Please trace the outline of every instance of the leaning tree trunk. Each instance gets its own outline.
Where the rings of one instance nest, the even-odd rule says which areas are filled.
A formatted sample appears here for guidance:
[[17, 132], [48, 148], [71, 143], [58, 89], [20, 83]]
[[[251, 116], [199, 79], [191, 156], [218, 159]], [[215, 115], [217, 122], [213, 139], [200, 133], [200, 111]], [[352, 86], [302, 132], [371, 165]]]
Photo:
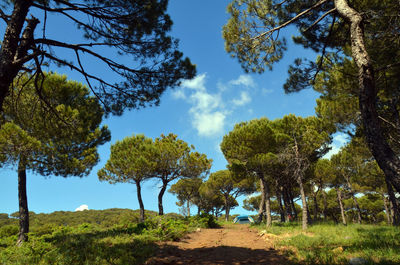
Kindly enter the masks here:
[[294, 220], [296, 220], [297, 222], [298, 218], [298, 213], [296, 207], [295, 208], [294, 197], [292, 191], [289, 191], [290, 200], [291, 210], [292, 211], [294, 216]]
[[346, 219], [345, 215], [344, 210], [342, 199], [342, 196], [340, 188], [336, 188], [337, 195], [339, 207], [340, 207], [341, 214], [342, 220], [343, 225], [347, 225]]
[[33, 0], [16, 0], [14, 3], [14, 8], [10, 18], [9, 17], [1, 46], [0, 55], [0, 113], [2, 110], [3, 102], [9, 91], [12, 82], [22, 67], [24, 62], [22, 59], [27, 55], [27, 52], [33, 42], [33, 33], [39, 21], [33, 18], [27, 20], [27, 25], [22, 35], [21, 33], [29, 11], [29, 9], [33, 2]]
[[137, 196], [139, 204], [140, 210], [140, 222], [144, 222], [145, 218], [145, 211], [143, 202], [141, 192], [141, 188], [140, 181], [138, 181], [134, 184], [136, 184], [137, 192]]
[[18, 188], [19, 210], [19, 224], [20, 228], [17, 243], [19, 247], [24, 241], [25, 243], [28, 239], [27, 233], [29, 233], [29, 213], [27, 200], [26, 181], [26, 168], [24, 159], [20, 159], [18, 166]]
[[163, 196], [167, 188], [168, 184], [168, 182], [167, 181], [163, 181], [163, 183], [160, 191], [158, 196], [158, 200], [159, 216], [164, 215], [163, 204]]
[[352, 56], [359, 70], [358, 78], [359, 80], [359, 104], [367, 142], [370, 150], [378, 164], [385, 174], [386, 179], [390, 182], [397, 191], [400, 192], [400, 159], [391, 148], [385, 138], [381, 125], [376, 107], [377, 95], [374, 73], [374, 69], [370, 58], [365, 46], [364, 39], [363, 20], [362, 15], [348, 5], [348, 0], [335, 0], [335, 6], [340, 15], [346, 19], [350, 24], [350, 35], [352, 52]]
[[258, 216], [258, 222], [261, 223], [263, 219], [265, 211], [265, 192], [264, 183], [262, 179], [263, 178], [260, 178], [260, 182], [261, 196], [261, 200], [259, 205]]

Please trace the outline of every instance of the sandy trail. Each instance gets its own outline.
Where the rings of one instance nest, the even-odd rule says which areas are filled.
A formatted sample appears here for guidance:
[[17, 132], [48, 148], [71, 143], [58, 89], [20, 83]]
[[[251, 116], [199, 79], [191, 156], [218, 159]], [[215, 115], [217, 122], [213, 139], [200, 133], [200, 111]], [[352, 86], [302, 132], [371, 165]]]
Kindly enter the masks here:
[[270, 244], [260, 237], [255, 229], [252, 229], [247, 225], [230, 224], [218, 229], [201, 229], [201, 231], [192, 233], [178, 242], [167, 242], [161, 245], [159, 250], [155, 257], [151, 258], [146, 264], [152, 265], [157, 264], [188, 264], [192, 265], [197, 264], [207, 265], [228, 264], [236, 265], [243, 264], [286, 264], [286, 259], [273, 249]]

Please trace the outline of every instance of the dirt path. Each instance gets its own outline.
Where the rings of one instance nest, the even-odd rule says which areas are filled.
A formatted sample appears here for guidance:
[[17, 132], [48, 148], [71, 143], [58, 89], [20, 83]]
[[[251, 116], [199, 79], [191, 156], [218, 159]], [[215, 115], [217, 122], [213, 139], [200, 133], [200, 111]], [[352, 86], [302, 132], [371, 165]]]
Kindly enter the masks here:
[[159, 250], [155, 257], [151, 258], [146, 264], [150, 265], [161, 264], [186, 264], [193, 265], [197, 264], [208, 265], [220, 264], [224, 265], [230, 264], [234, 265], [243, 264], [286, 264], [286, 259], [278, 254], [276, 250], [272, 249], [268, 243], [258, 235], [256, 230], [251, 228], [247, 225], [241, 225], [233, 224], [217, 229], [201, 229], [201, 231], [192, 233], [185, 238], [178, 242], [168, 242], [161, 245]]

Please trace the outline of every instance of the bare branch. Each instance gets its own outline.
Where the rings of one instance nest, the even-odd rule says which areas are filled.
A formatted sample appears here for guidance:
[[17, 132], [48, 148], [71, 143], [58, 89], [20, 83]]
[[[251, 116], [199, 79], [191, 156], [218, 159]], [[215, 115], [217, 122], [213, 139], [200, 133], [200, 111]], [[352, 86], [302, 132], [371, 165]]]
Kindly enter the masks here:
[[0, 18], [2, 18], [7, 24], [9, 21], [10, 16], [6, 15], [0, 7]]
[[319, 18], [311, 25], [305, 30], [302, 32], [306, 32], [316, 25], [321, 21], [328, 15], [336, 11], [337, 10], [336, 7], [330, 10], [325, 13]]
[[320, 0], [320, 1], [311, 7], [305, 10], [297, 15], [291, 19], [280, 25], [266, 32], [262, 33], [257, 36], [253, 37], [252, 40], [258, 39], [271, 34], [275, 32], [275, 31], [279, 31], [281, 29], [294, 22], [300, 18], [304, 15], [317, 8], [328, 1], [329, 0]]

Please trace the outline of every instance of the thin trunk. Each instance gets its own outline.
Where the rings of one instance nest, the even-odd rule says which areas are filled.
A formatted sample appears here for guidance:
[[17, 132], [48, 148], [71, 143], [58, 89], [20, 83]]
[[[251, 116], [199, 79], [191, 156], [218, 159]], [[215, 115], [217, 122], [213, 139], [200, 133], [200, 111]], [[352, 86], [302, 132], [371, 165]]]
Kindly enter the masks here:
[[287, 188], [284, 188], [282, 191], [283, 198], [284, 202], [285, 210], [285, 218], [286, 222], [292, 221], [290, 220], [291, 218], [289, 217], [293, 215], [292, 210], [291, 212], [292, 207], [290, 203], [290, 199], [288, 195]]
[[347, 225], [346, 218], [345, 216], [344, 209], [342, 201], [342, 196], [340, 188], [336, 188], [337, 196], [340, 209], [341, 213], [342, 221], [343, 225]]
[[200, 206], [197, 206], [197, 215], [200, 215], [201, 214], [201, 210]]
[[383, 200], [384, 207], [387, 219], [388, 225], [391, 225], [393, 221], [391, 216], [391, 212], [388, 205], [388, 200], [385, 195], [386, 194], [382, 193], [380, 194]]
[[318, 220], [318, 216], [319, 210], [317, 199], [317, 192], [313, 192], [312, 195], [313, 195], [314, 211], [314, 221], [317, 221]]
[[264, 183], [261, 177], [260, 179], [260, 183], [261, 195], [261, 199], [258, 212], [258, 222], [261, 223], [263, 219], [265, 211], [265, 194]]
[[297, 178], [297, 181], [299, 185], [302, 202], [302, 229], [305, 230], [307, 229], [308, 225], [308, 206], [307, 202], [303, 185], [302, 180], [302, 179], [299, 175]]
[[187, 214], [190, 218], [190, 200], [187, 200]]
[[391, 202], [392, 220], [392, 224], [396, 226], [399, 226], [400, 224], [400, 209], [398, 204], [397, 199], [394, 193], [392, 186], [389, 181], [386, 180], [387, 188], [390, 202]]
[[323, 208], [324, 221], [328, 220], [327, 219], [327, 195], [325, 191], [323, 190], [322, 189], [323, 200], [324, 210]]
[[358, 201], [355, 196], [354, 193], [354, 191], [350, 182], [350, 180], [348, 176], [344, 174], [343, 175], [343, 176], [346, 181], [346, 183], [349, 189], [353, 202], [356, 207], [357, 211], [357, 223], [360, 224], [361, 224], [362, 219], [362, 215], [360, 205], [359, 207]]
[[383, 132], [376, 107], [377, 97], [377, 92], [374, 74], [374, 69], [365, 46], [364, 39], [364, 25], [362, 15], [348, 5], [348, 0], [335, 0], [335, 6], [340, 15], [348, 21], [350, 25], [350, 36], [351, 40], [352, 56], [359, 70], [358, 76], [360, 93], [359, 94], [359, 104], [367, 142], [370, 150], [378, 164], [385, 174], [386, 179], [390, 182], [397, 191], [400, 192], [400, 160], [388, 143]]
[[141, 188], [140, 181], [136, 181], [135, 184], [136, 184], [137, 192], [137, 196], [139, 204], [140, 210], [140, 222], [144, 222], [145, 218], [145, 211], [143, 202], [141, 192]]
[[280, 187], [277, 187], [276, 191], [278, 203], [279, 204], [279, 208], [281, 220], [281, 222], [285, 222], [285, 213], [282, 202], [282, 195], [280, 189]]
[[266, 226], [269, 227], [272, 225], [271, 207], [270, 196], [270, 190], [268, 184], [264, 179], [263, 182], [264, 180], [265, 197], [266, 195], [265, 199], [266, 217]]
[[230, 208], [229, 201], [229, 194], [225, 195], [225, 221], [228, 221], [229, 219]]
[[167, 188], [168, 182], [164, 181], [163, 180], [163, 184], [158, 196], [158, 200], [159, 216], [164, 215], [163, 206], [163, 201], [162, 203], [163, 197], [163, 196]]
[[27, 233], [29, 233], [29, 213], [27, 200], [26, 179], [26, 168], [24, 159], [23, 158], [19, 161], [18, 168], [18, 188], [19, 210], [19, 234], [17, 242], [18, 247], [19, 246], [24, 242], [28, 241], [28, 238]]
[[289, 191], [290, 201], [291, 206], [295, 221], [296, 220], [298, 220], [298, 214], [297, 210], [295, 206], [294, 200], [294, 196], [293, 196], [292, 192]]

